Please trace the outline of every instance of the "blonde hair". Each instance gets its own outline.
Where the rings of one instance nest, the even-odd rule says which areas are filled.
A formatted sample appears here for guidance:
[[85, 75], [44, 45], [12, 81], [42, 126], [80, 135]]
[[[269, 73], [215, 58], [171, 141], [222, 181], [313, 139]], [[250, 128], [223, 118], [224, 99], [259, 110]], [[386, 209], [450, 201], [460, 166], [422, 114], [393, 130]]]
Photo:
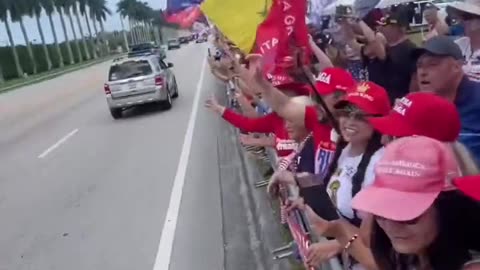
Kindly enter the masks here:
[[297, 104], [305, 105], [306, 106], [310, 106], [315, 104], [311, 98], [307, 96], [296, 96], [291, 98], [291, 101]]
[[451, 147], [452, 149], [458, 164], [462, 176], [476, 175], [480, 173], [480, 171], [474, 160], [474, 159], [468, 149], [461, 143], [457, 141], [453, 143], [452, 142]]

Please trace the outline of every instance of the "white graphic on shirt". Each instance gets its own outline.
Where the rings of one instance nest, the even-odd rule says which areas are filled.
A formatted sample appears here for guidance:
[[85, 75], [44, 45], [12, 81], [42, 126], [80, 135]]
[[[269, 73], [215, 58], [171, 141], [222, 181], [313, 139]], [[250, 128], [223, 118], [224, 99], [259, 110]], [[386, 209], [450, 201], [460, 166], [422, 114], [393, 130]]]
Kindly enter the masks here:
[[[327, 192], [340, 213], [347, 218], [354, 218], [354, 213], [351, 205], [352, 195], [352, 178], [356, 172], [363, 155], [353, 156], [354, 157], [347, 155], [350, 151], [350, 145], [348, 145], [343, 150], [337, 163], [337, 173], [332, 176], [327, 187]], [[372, 184], [374, 179], [374, 167], [377, 162], [383, 153], [383, 148], [375, 153], [371, 158], [370, 162], [367, 167], [364, 180], [362, 186], [362, 188], [366, 187]]]
[[293, 140], [287, 139], [276, 139], [276, 147], [277, 151], [287, 151], [291, 150], [292, 151], [298, 148], [298, 143]]

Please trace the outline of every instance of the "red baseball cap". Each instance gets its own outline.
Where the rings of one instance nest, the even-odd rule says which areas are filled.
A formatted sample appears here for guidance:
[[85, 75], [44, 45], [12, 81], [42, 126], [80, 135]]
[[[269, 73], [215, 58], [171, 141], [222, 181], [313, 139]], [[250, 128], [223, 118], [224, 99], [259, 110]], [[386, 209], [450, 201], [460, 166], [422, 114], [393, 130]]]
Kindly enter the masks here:
[[330, 68], [325, 68], [316, 78], [315, 89], [319, 95], [328, 95], [333, 93], [338, 90], [347, 92], [346, 91], [354, 86], [356, 82], [352, 75], [347, 71], [343, 69], [339, 68], [332, 67]]
[[396, 102], [395, 106], [387, 116], [381, 117], [371, 118], [370, 122], [376, 130], [383, 134], [398, 137], [402, 137], [414, 135], [426, 136], [432, 138], [445, 142], [452, 142], [456, 140], [459, 135], [461, 127], [460, 117], [455, 105], [447, 99], [438, 96], [432, 93], [419, 92], [409, 94]]
[[473, 176], [467, 176], [456, 178], [453, 182], [456, 187], [466, 195], [478, 201], [480, 201], [480, 175], [475, 175]]
[[425, 136], [412, 136], [398, 139], [386, 146], [384, 153], [376, 165], [374, 183], [370, 186], [363, 189], [352, 199], [352, 208], [395, 221], [410, 221], [420, 216], [429, 209], [441, 192], [456, 189], [452, 184], [453, 179], [457, 178], [460, 172], [452, 149], [446, 144]]
[[344, 99], [335, 104], [335, 108], [338, 109], [345, 107], [347, 105], [352, 104], [354, 105], [367, 114], [381, 116], [387, 115], [391, 108], [391, 106], [388, 94], [384, 88], [372, 82], [360, 82], [350, 89]]

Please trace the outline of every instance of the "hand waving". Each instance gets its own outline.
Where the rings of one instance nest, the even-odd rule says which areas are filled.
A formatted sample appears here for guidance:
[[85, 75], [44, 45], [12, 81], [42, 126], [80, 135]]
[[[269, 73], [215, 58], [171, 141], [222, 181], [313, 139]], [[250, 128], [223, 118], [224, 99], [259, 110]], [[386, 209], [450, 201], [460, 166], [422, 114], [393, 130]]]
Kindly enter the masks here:
[[239, 63], [235, 65], [235, 71], [250, 89], [256, 92], [262, 92], [270, 86], [270, 84], [265, 78], [262, 72], [263, 59], [262, 55], [258, 54], [251, 54], [246, 56], [246, 60], [248, 63], [248, 67], [244, 66]]
[[220, 105], [214, 95], [213, 95], [207, 99], [204, 106], [211, 111], [216, 113], [220, 115], [222, 115], [225, 110], [225, 107]]

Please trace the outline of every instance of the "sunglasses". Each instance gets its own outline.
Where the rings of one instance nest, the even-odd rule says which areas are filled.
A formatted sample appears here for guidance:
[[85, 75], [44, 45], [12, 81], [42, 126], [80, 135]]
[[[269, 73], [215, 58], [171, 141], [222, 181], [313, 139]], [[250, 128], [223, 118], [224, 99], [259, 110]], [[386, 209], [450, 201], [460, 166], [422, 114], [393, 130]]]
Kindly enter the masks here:
[[377, 117], [381, 115], [375, 114], [368, 114], [358, 109], [351, 107], [347, 107], [343, 109], [336, 110], [336, 113], [338, 117], [344, 117], [362, 121], [365, 121], [367, 118], [372, 117]]

